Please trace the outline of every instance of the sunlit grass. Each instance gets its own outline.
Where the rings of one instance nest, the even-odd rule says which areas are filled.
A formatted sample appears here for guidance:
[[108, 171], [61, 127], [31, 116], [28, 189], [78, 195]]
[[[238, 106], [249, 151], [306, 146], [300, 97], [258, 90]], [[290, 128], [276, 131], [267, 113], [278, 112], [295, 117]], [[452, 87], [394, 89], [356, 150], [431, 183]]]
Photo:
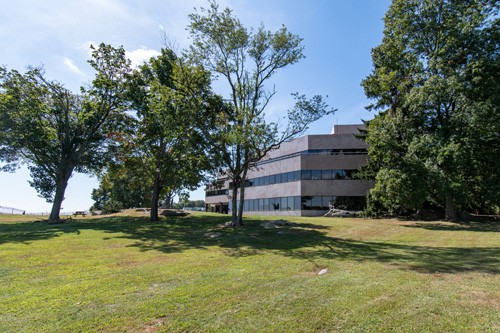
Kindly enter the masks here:
[[[248, 218], [244, 228], [222, 228], [221, 224], [229, 220], [228, 216], [201, 213], [182, 218], [166, 218], [152, 224], [143, 213], [105, 217], [76, 218], [65, 224], [51, 225], [37, 221], [37, 217], [0, 215], [0, 332], [142, 332], [224, 331], [249, 332], [309, 332], [313, 331], [370, 332], [451, 332], [500, 332], [500, 229], [496, 224], [474, 223], [456, 224], [441, 222], [404, 222], [392, 220], [309, 218], [286, 218], [295, 225], [268, 230], [261, 226], [264, 217]], [[318, 276], [317, 271], [328, 268], [328, 274]]]

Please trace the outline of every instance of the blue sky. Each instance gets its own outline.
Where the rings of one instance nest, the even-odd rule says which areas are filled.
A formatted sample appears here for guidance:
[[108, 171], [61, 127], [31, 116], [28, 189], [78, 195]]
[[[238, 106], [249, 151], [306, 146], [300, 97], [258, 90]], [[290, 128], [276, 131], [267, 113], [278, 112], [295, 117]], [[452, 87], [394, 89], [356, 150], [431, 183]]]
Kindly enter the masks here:
[[[48, 78], [61, 82], [73, 90], [91, 81], [93, 74], [87, 62], [89, 58], [89, 44], [102, 42], [124, 47], [133, 63], [139, 63], [156, 54], [163, 47], [162, 30], [167, 34], [170, 44], [181, 50], [189, 45], [187, 30], [188, 16], [194, 8], [207, 7], [208, 2], [200, 0], [146, 0], [142, 1], [88, 0], [71, 1], [65, 0], [18, 0], [5, 2], [0, 13], [0, 63], [10, 69], [24, 70], [28, 65], [43, 65]], [[271, 120], [281, 116], [292, 106], [291, 92], [299, 92], [311, 96], [315, 94], [328, 95], [329, 104], [339, 110], [332, 116], [327, 117], [312, 125], [308, 133], [318, 134], [329, 133], [333, 124], [359, 123], [361, 119], [369, 119], [374, 116], [363, 108], [369, 104], [359, 83], [372, 71], [370, 50], [381, 42], [383, 30], [383, 17], [390, 4], [388, 0], [220, 0], [220, 7], [230, 7], [247, 27], [257, 27], [261, 23], [270, 30], [275, 30], [284, 25], [293, 33], [303, 38], [306, 58], [296, 64], [277, 73], [269, 84], [269, 88], [275, 85], [277, 93], [266, 111]], [[31, 212], [46, 212], [51, 206], [28, 185], [29, 176], [27, 170], [23, 167], [15, 173], [0, 172], [0, 206], [15, 207]], [[92, 204], [90, 194], [92, 189], [98, 186], [97, 179], [88, 176], [76, 174], [70, 180], [63, 204], [63, 211], [85, 210]], [[203, 199], [203, 190], [192, 192], [191, 199]], [[224, 92], [223, 83], [215, 84], [220, 93]]]

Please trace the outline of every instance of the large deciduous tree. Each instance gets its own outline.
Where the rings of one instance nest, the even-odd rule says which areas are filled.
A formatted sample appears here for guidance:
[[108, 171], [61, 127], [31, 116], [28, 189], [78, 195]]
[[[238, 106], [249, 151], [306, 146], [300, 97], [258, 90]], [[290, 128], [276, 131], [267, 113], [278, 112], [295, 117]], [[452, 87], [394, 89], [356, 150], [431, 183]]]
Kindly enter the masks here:
[[212, 168], [213, 156], [207, 143], [206, 136], [212, 132], [217, 114], [217, 109], [222, 103], [222, 99], [212, 93], [210, 74], [202, 68], [177, 57], [172, 50], [163, 49], [160, 56], [153, 58], [133, 73], [130, 82], [129, 96], [132, 108], [137, 112], [137, 132], [133, 142], [135, 149], [133, 153], [142, 158], [147, 165], [144, 169], [151, 178], [151, 221], [158, 221], [158, 206], [162, 194], [174, 193], [184, 189], [195, 189], [204, 178], [206, 171]]
[[59, 221], [60, 210], [66, 188], [73, 171], [89, 172], [101, 166], [104, 158], [106, 134], [118, 121], [124, 108], [124, 79], [129, 67], [123, 50], [102, 44], [97, 48], [93, 49], [92, 58], [89, 62], [96, 72], [95, 78], [88, 88], [81, 88], [80, 94], [73, 93], [57, 82], [46, 79], [42, 69], [30, 68], [26, 73], [22, 74], [15, 70], [0, 69], [0, 160], [6, 163], [1, 167], [5, 171], [13, 171], [20, 162], [27, 163], [32, 179], [30, 183], [38, 192], [40, 196], [53, 203], [48, 222], [55, 223]]
[[[228, 107], [224, 109], [219, 131], [212, 141], [219, 149], [224, 172], [231, 181], [232, 225], [242, 225], [242, 219], [246, 177], [249, 170], [271, 150], [277, 148], [282, 143], [304, 133], [310, 123], [334, 111], [328, 108], [321, 96], [315, 96], [308, 101], [304, 95], [295, 94], [296, 105], [288, 114], [288, 122], [285, 128], [280, 128], [277, 122], [270, 122], [266, 119], [265, 110], [269, 102], [275, 94], [275, 90], [266, 90], [266, 84], [277, 71], [294, 64], [304, 57], [303, 52], [302, 39], [288, 31], [284, 26], [275, 32], [268, 31], [262, 26], [255, 30], [245, 28], [229, 9], [221, 11], [215, 2], [210, 2], [210, 7], [190, 15], [191, 22], [189, 28], [193, 43], [189, 53], [193, 59], [226, 81], [229, 87]], [[239, 207], [236, 206], [239, 192]]]
[[369, 192], [367, 207], [373, 211], [381, 210], [396, 214], [421, 208], [426, 201], [445, 208], [447, 219], [457, 220], [459, 211], [486, 212], [498, 212], [500, 205], [500, 98], [500, 25], [498, 1], [484, 0], [410, 0], [394, 0], [386, 15], [383, 43], [372, 50], [374, 70], [362, 83], [368, 97], [375, 101], [369, 108], [382, 111], [368, 124], [366, 141], [369, 145], [370, 169], [375, 172], [376, 186]]

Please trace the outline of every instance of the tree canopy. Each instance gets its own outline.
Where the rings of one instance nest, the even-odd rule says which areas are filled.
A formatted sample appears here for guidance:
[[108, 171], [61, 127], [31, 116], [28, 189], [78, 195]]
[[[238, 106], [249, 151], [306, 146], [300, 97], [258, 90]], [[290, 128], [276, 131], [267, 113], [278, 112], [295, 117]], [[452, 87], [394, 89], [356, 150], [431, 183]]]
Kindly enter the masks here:
[[[191, 22], [189, 28], [193, 43], [190, 48], [189, 55], [191, 59], [227, 82], [229, 89], [228, 106], [220, 109], [221, 119], [216, 136], [210, 137], [213, 145], [219, 148], [222, 164], [222, 172], [231, 180], [232, 224], [237, 225], [242, 224], [245, 181], [248, 171], [272, 149], [277, 148], [283, 142], [304, 133], [310, 123], [334, 111], [328, 107], [321, 96], [317, 95], [310, 99], [300, 94], [294, 94], [296, 101], [294, 108], [287, 114], [288, 122], [285, 128], [280, 128], [279, 124], [266, 119], [265, 109], [275, 94], [275, 89], [267, 90], [266, 85], [277, 71], [295, 64], [304, 57], [302, 39], [298, 36], [291, 33], [284, 26], [273, 33], [261, 26], [255, 30], [244, 27], [228, 8], [221, 11], [216, 3], [212, 1], [209, 8], [204, 8], [190, 15]], [[236, 206], [239, 193], [239, 207]]]
[[158, 220], [158, 206], [161, 196], [179, 192], [184, 189], [195, 189], [205, 177], [205, 172], [213, 167], [214, 155], [207, 143], [206, 135], [212, 132], [217, 114], [216, 108], [222, 103], [221, 99], [212, 92], [209, 72], [176, 56], [172, 50], [164, 49], [158, 57], [151, 58], [149, 62], [134, 71], [130, 78], [128, 95], [132, 109], [136, 111], [136, 125], [129, 152], [134, 157], [140, 156], [144, 164], [143, 172], [150, 177], [151, 191], [151, 220]]
[[60, 83], [46, 79], [42, 68], [29, 68], [26, 73], [22, 74], [15, 70], [0, 69], [0, 161], [5, 162], [1, 170], [13, 172], [21, 162], [27, 164], [32, 178], [31, 184], [44, 199], [53, 203], [49, 221], [54, 223], [59, 221], [59, 214], [66, 187], [73, 171], [88, 173], [101, 167], [105, 158], [107, 133], [120, 124], [125, 106], [123, 95], [125, 91], [124, 81], [129, 68], [123, 48], [113, 48], [108, 45], [102, 44], [92, 50], [92, 58], [89, 62], [97, 73], [89, 88], [81, 88], [80, 94], [76, 94], [67, 89]]
[[385, 18], [385, 29], [382, 44], [372, 50], [374, 70], [362, 83], [367, 96], [375, 101], [368, 109], [380, 110], [373, 120], [369, 121], [366, 140], [369, 145], [369, 168], [377, 183], [368, 196], [368, 210], [374, 213], [385, 211], [395, 214], [419, 209], [428, 203], [445, 209], [447, 219], [458, 219], [458, 211], [471, 212], [498, 212], [500, 205], [500, 117], [499, 107], [500, 89], [499, 60], [500, 32], [499, 6], [497, 1], [485, 0], [468, 1], [432, 0], [394, 0]]

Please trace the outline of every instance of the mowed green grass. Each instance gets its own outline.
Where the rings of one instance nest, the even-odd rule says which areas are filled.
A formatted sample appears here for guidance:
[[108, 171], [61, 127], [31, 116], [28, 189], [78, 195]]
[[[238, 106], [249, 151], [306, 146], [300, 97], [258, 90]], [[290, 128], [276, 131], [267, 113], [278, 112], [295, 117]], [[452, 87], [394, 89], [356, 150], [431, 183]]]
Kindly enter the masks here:
[[[390, 220], [312, 218], [286, 218], [295, 225], [272, 229], [262, 228], [264, 217], [246, 218], [244, 228], [221, 228], [221, 224], [229, 220], [228, 216], [201, 213], [182, 218], [165, 218], [153, 224], [144, 216], [117, 215], [108, 217], [78, 218], [62, 225], [49, 225], [32, 217], [0, 215], [0, 332], [469, 332], [500, 332], [500, 228], [498, 223], [480, 223], [410, 222]], [[316, 275], [323, 268], [329, 269], [327, 275]]]

